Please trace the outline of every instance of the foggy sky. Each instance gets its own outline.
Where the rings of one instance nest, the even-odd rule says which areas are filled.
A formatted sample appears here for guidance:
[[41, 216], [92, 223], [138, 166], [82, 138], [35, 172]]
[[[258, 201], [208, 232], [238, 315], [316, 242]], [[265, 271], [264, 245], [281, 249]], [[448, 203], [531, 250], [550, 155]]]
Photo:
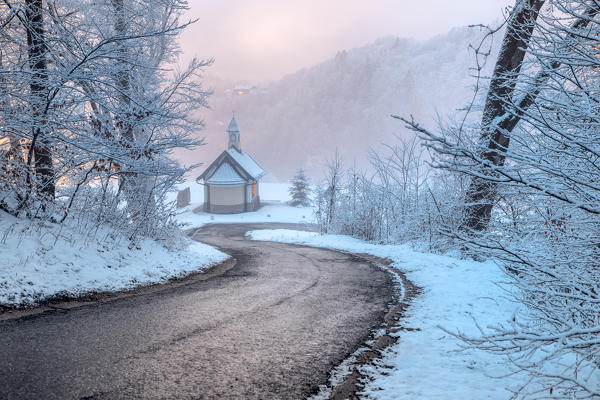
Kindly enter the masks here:
[[200, 20], [183, 34], [181, 62], [185, 62], [195, 55], [201, 58], [215, 57], [215, 64], [208, 70], [211, 74], [238, 81], [260, 81], [275, 80], [286, 74], [315, 64], [331, 57], [339, 50], [351, 48], [367, 44], [380, 37], [394, 35], [419, 39], [426, 39], [447, 31], [452, 27], [481, 23], [489, 23], [502, 17], [502, 9], [515, 2], [510, 0], [189, 0], [190, 9], [185, 18]]

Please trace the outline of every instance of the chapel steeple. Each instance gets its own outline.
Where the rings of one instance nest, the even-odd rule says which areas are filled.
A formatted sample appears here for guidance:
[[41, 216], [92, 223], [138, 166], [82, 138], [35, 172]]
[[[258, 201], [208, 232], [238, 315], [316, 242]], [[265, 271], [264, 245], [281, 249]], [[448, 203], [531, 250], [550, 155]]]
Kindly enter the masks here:
[[237, 122], [234, 115], [232, 118], [226, 131], [228, 135], [228, 149], [235, 148], [239, 151], [241, 151], [240, 134], [240, 130]]

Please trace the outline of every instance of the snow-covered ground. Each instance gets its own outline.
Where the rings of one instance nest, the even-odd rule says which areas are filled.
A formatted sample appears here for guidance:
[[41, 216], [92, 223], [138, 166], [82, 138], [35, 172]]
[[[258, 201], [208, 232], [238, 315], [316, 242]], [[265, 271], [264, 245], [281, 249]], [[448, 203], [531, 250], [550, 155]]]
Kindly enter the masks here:
[[23, 220], [15, 218], [0, 211], [0, 305], [11, 306], [31, 306], [55, 296], [75, 296], [97, 291], [116, 291], [165, 281], [199, 271], [228, 258], [225, 254], [208, 245], [190, 241], [188, 248], [170, 251], [153, 241], [143, 240], [138, 247], [130, 249], [118, 240], [106, 240], [100, 232], [93, 235], [83, 234], [74, 229], [37, 221]]
[[[150, 240], [143, 240], [137, 248], [130, 248], [125, 244], [111, 238], [108, 233], [97, 232], [91, 235], [66, 227], [38, 221], [20, 220], [0, 211], [0, 306], [31, 306], [57, 296], [76, 296], [98, 291], [117, 291], [162, 282], [203, 270], [214, 264], [227, 259], [227, 255], [208, 245], [189, 241], [186, 248], [171, 251]], [[286, 204], [289, 198], [287, 184], [261, 183], [260, 190], [264, 206], [256, 212], [228, 215], [220, 215], [194, 212], [203, 202], [203, 186], [189, 182], [179, 188], [190, 187], [192, 203], [177, 216], [184, 229], [198, 227], [208, 223], [273, 222], [306, 223], [312, 222], [313, 210], [308, 207], [301, 208], [291, 207]], [[177, 196], [173, 192], [172, 201]]]
[[[499, 267], [491, 262], [482, 263], [470, 260], [462, 260], [450, 255], [435, 255], [414, 251], [409, 246], [370, 244], [344, 235], [320, 235], [310, 232], [277, 229], [253, 231], [249, 233], [252, 239], [304, 244], [372, 255], [392, 259], [395, 266], [405, 272], [408, 278], [424, 290], [414, 301], [401, 325], [419, 330], [401, 331], [398, 344], [389, 349], [377, 367], [365, 367], [365, 373], [374, 379], [365, 386], [364, 395], [377, 399], [507, 399], [511, 394], [506, 388], [523, 383], [520, 376], [506, 376], [511, 371], [501, 360], [484, 352], [472, 349], [459, 351], [460, 343], [440, 328], [477, 335], [475, 322], [484, 327], [508, 320], [513, 316], [516, 306], [505, 298], [502, 289], [495, 283], [503, 281], [504, 277]], [[177, 219], [191, 227], [212, 223], [242, 223], [267, 222], [314, 223], [312, 207], [298, 208], [287, 206], [287, 185], [262, 183], [260, 188], [263, 207], [257, 212], [229, 215], [215, 215], [192, 211], [202, 204], [203, 196], [200, 185], [190, 184], [192, 204], [181, 212]]]
[[320, 235], [316, 233], [290, 230], [259, 230], [248, 233], [253, 240], [276, 241], [336, 249], [357, 253], [365, 253], [394, 260], [394, 266], [405, 272], [408, 279], [423, 288], [423, 293], [416, 298], [409, 308], [406, 318], [401, 322], [402, 326], [419, 330], [401, 332], [398, 344], [389, 349], [376, 368], [366, 367], [366, 373], [374, 379], [367, 383], [364, 394], [371, 399], [508, 399], [511, 393], [504, 388], [522, 383], [522, 376], [496, 378], [509, 373], [508, 367], [495, 356], [476, 350], [457, 351], [460, 345], [454, 337], [445, 333], [440, 326], [448, 330], [478, 334], [474, 320], [483, 327], [510, 319], [516, 306], [503, 297], [503, 292], [495, 283], [503, 280], [502, 272], [498, 266], [490, 262], [482, 263], [469, 260], [461, 260], [450, 255], [436, 255], [417, 252], [407, 246], [370, 244], [350, 237], [338, 235]]
[[191, 201], [190, 205], [180, 210], [177, 220], [189, 227], [199, 227], [206, 224], [217, 223], [260, 223], [267, 222], [290, 223], [314, 223], [313, 207], [292, 207], [286, 204], [289, 201], [288, 184], [273, 183], [260, 183], [260, 195], [262, 207], [255, 212], [251, 212], [236, 214], [211, 214], [203, 212], [199, 210], [203, 203], [203, 186], [199, 185], [194, 182], [190, 182], [180, 185], [180, 188], [190, 187], [191, 197]]
[[[396, 267], [404, 271], [408, 278], [423, 289], [423, 293], [414, 300], [401, 324], [405, 327], [418, 329], [401, 331], [398, 344], [389, 349], [376, 367], [364, 367], [366, 374], [374, 379], [366, 383], [364, 394], [370, 398], [383, 399], [507, 399], [511, 393], [504, 388], [521, 382], [520, 376], [505, 376], [511, 371], [500, 360], [483, 352], [470, 349], [459, 353], [459, 341], [439, 328], [477, 334], [474, 319], [483, 327], [510, 319], [516, 306], [503, 297], [503, 292], [495, 283], [503, 280], [502, 272], [495, 264], [461, 260], [451, 255], [423, 254], [403, 245], [377, 245], [340, 235], [320, 235], [311, 232], [284, 230], [260, 230], [249, 233], [252, 239], [304, 244], [378, 256], [392, 259]], [[30, 305], [53, 296], [65, 294], [84, 294], [91, 291], [113, 291], [159, 282], [200, 270], [228, 256], [207, 245], [192, 242], [187, 250], [171, 252], [151, 241], [143, 241], [138, 248], [130, 249], [113, 241], [110, 246], [103, 245], [98, 235], [91, 237], [49, 224], [40, 227], [0, 212], [0, 305]], [[178, 220], [190, 228], [210, 223], [248, 223], [265, 222], [314, 223], [312, 207], [288, 207], [288, 185], [262, 183], [260, 190], [264, 206], [257, 212], [228, 215], [216, 215], [193, 211], [202, 204], [202, 186], [188, 182], [191, 189], [192, 203], [178, 214]]]

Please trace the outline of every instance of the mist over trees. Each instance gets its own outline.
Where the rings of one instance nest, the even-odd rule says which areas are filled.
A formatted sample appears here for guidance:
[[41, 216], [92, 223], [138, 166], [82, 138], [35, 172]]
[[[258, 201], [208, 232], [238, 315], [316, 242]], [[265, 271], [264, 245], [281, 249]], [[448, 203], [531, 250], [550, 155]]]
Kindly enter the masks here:
[[6, 0], [0, 4], [0, 209], [13, 215], [59, 222], [75, 220], [95, 225], [107, 223], [130, 239], [142, 236], [160, 237], [171, 222], [170, 213], [163, 197], [182, 176], [186, 170], [171, 158], [172, 149], [202, 144], [188, 135], [200, 125], [190, 117], [190, 112], [206, 105], [207, 93], [200, 84], [200, 74], [209, 61], [193, 60], [187, 68], [179, 71], [173, 68], [178, 50], [177, 38], [186, 25], [178, 20], [187, 6], [185, 1], [175, 0], [146, 1], [136, 0], [76, 1]]
[[[379, 243], [409, 243], [433, 252], [461, 251], [464, 257], [489, 258], [501, 262], [507, 278], [502, 287], [518, 307], [512, 319], [483, 327], [477, 337], [451, 331], [464, 345], [484, 349], [505, 358], [524, 379], [524, 385], [514, 388], [514, 398], [600, 398], [600, 246], [598, 238], [600, 223], [600, 2], [596, 0], [516, 0], [500, 27], [457, 30], [423, 43], [390, 37], [359, 49], [339, 52], [336, 58], [241, 95], [219, 93], [213, 107], [220, 110], [210, 122], [220, 153], [226, 140], [221, 123], [234, 110], [245, 127], [241, 146], [285, 180], [299, 164], [315, 179], [314, 208], [321, 233], [340, 233]], [[191, 115], [207, 105], [207, 93], [200, 83], [202, 71], [211, 62], [195, 60], [183, 71], [173, 69], [178, 49], [176, 39], [185, 25], [179, 19], [187, 4], [180, 0], [55, 0], [2, 0], [0, 7], [0, 211], [21, 218], [80, 226], [83, 231], [107, 225], [119, 236], [133, 241], [146, 236], [168, 243], [177, 231], [165, 196], [188, 170], [172, 159], [173, 151], [203, 144], [191, 135], [202, 124]], [[303, 203], [309, 182], [298, 172], [291, 194], [298, 205]], [[436, 111], [452, 117], [438, 122]]]
[[[225, 91], [236, 86], [236, 81], [213, 80], [209, 83], [216, 91], [209, 101], [213, 112], [207, 117], [205, 134], [208, 145], [197, 153], [177, 154], [189, 163], [201, 161], [208, 162], [219, 154], [227, 144], [223, 132], [233, 109], [243, 127], [242, 147], [255, 156], [269, 172], [270, 179], [288, 181], [293, 175], [297, 166], [302, 165], [309, 176], [319, 178], [323, 176], [323, 162], [338, 148], [348, 162], [363, 168], [370, 166], [363, 155], [371, 148], [382, 149], [381, 143], [398, 134], [409, 138], [410, 132], [397, 122], [389, 118], [390, 114], [412, 115], [423, 120], [437, 119], [437, 115], [453, 113], [472, 97], [472, 52], [468, 46], [479, 41], [484, 33], [481, 28], [455, 28], [448, 33], [423, 42], [394, 37], [384, 38], [360, 48], [343, 50], [329, 60], [289, 75], [276, 82], [265, 84], [249, 82], [248, 86], [257, 86], [249, 94], [237, 95]], [[486, 65], [484, 74], [492, 73], [493, 61]], [[497, 47], [498, 40], [492, 44]]]

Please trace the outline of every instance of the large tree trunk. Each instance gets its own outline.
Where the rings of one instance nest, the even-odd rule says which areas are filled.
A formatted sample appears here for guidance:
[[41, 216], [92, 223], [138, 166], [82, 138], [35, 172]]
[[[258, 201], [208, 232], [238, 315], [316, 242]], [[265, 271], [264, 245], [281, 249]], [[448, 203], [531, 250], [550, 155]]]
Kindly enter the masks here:
[[[506, 109], [512, 102], [516, 84], [529, 44], [539, 12], [546, 0], [518, 0], [509, 19], [499, 56], [496, 63], [486, 100], [481, 124], [482, 134], [481, 141], [485, 148], [480, 155], [483, 160], [491, 166], [503, 166], [505, 161], [505, 152], [509, 145], [510, 140], [509, 131], [501, 122], [510, 119]], [[489, 223], [497, 189], [497, 183], [481, 177], [473, 177], [466, 195], [466, 203], [462, 228], [477, 231], [482, 231], [486, 229]], [[482, 176], [489, 173], [484, 165], [481, 172]]]
[[44, 25], [43, 20], [43, 0], [25, 0], [26, 10], [25, 14], [26, 18], [25, 25], [27, 36], [29, 66], [32, 72], [30, 87], [32, 98], [32, 108], [33, 120], [31, 149], [30, 154], [35, 158], [36, 187], [37, 191], [45, 201], [52, 201], [55, 196], [55, 180], [50, 140], [46, 131], [44, 116], [47, 112], [46, 107], [47, 86], [48, 76], [45, 54], [46, 50]]

